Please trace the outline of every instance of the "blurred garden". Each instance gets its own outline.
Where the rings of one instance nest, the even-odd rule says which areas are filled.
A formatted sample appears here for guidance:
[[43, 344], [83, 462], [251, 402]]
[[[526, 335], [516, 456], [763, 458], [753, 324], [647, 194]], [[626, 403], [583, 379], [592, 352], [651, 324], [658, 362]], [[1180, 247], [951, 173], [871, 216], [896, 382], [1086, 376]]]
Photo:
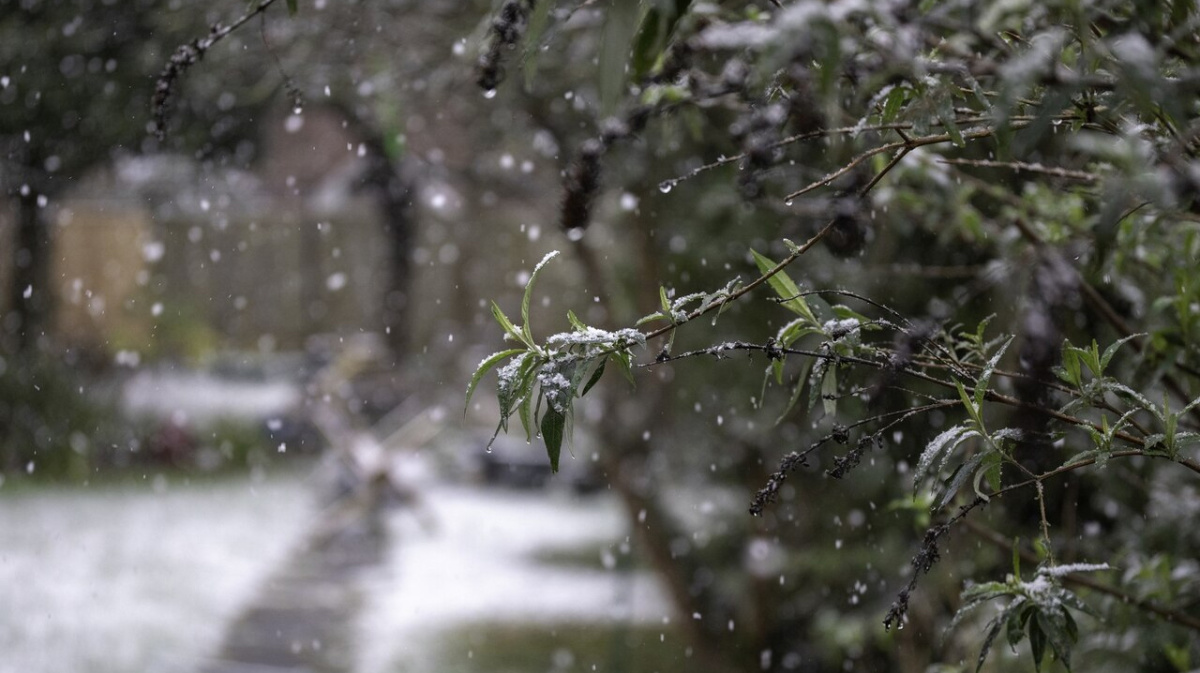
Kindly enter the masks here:
[[1186, 673], [1200, 668], [1200, 95], [1200, 12], [1193, 1], [977, 2], [734, 0], [254, 0], [0, 0], [0, 605], [0, 670], [41, 671], [714, 671], [1133, 671]]

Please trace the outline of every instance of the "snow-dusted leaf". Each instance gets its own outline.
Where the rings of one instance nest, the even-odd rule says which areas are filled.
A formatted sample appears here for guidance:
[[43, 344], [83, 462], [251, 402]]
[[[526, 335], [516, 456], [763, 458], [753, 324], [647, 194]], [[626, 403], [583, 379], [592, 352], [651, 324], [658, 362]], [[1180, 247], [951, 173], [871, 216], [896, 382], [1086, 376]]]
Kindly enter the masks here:
[[[780, 270], [768, 279], [768, 283], [782, 301], [782, 305], [797, 314], [809, 320], [812, 325], [819, 324], [816, 318], [799, 289], [785, 271]], [[752, 249], [750, 251], [760, 272], [765, 274], [778, 265], [773, 261]]]
[[464, 404], [464, 414], [468, 408], [471, 398], [478, 384], [484, 375], [504, 359], [525, 352], [525, 349], [509, 349], [492, 354], [484, 359], [478, 366], [471, 378], [466, 393], [466, 400]]
[[936, 505], [935, 510], [943, 509], [966, 482], [972, 476], [988, 454], [980, 452], [972, 456], [955, 470]]
[[806, 360], [793, 388], [792, 392], [786, 407], [775, 420], [776, 425], [782, 422], [791, 412], [795, 407], [809, 378], [809, 372], [812, 365], [812, 360]]
[[1014, 337], [1009, 337], [1004, 343], [993, 355], [984, 367], [980, 375], [974, 391], [975, 407], [977, 411], [981, 408], [993, 373], [998, 363], [1011, 343]]
[[589, 328], [580, 320], [578, 318], [572, 310], [568, 310], [567, 315], [568, 321], [576, 331], [585, 331]]
[[541, 261], [535, 266], [525, 287], [521, 307], [521, 314], [523, 322], [522, 329], [522, 333], [527, 343], [534, 344], [530, 324], [530, 309], [533, 287], [538, 276], [549, 261], [557, 256], [560, 253], [556, 250], [545, 255]]
[[549, 405], [541, 420], [541, 431], [543, 440], [545, 444], [552, 472], [556, 474], [558, 470], [565, 425], [565, 415]]
[[498, 305], [495, 301], [491, 301], [491, 307], [494, 318], [504, 331], [507, 337], [511, 338], [512, 340], [524, 343], [531, 348], [532, 346], [531, 342], [524, 337], [521, 330], [518, 330], [516, 327]]
[[1118, 340], [1109, 346], [1100, 357], [1099, 363], [1101, 371], [1105, 370], [1113, 357], [1119, 348], [1126, 343], [1140, 337], [1149, 336], [1145, 333], [1139, 333], [1127, 336]]
[[918, 464], [914, 472], [914, 492], [929, 477], [942, 469], [948, 457], [959, 444], [969, 438], [979, 436], [978, 432], [965, 425], [957, 425], [941, 433], [928, 444], [919, 459]]
[[585, 396], [591, 389], [601, 378], [604, 372], [607, 361], [607, 359], [603, 359], [593, 372], [591, 376], [578, 395], [581, 397]]

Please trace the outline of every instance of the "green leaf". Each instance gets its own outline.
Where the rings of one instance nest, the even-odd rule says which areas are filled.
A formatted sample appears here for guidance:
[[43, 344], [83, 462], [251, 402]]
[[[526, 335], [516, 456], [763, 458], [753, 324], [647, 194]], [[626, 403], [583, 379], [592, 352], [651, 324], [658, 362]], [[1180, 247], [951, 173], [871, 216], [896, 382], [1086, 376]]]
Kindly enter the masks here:
[[477, 368], [471, 378], [466, 393], [466, 400], [464, 404], [464, 414], [468, 410], [470, 400], [478, 384], [484, 375], [498, 364], [502, 359], [526, 352], [526, 349], [517, 348], [501, 351], [493, 354], [484, 359]]
[[497, 397], [500, 408], [501, 428], [507, 433], [507, 422], [513, 411], [516, 404], [524, 397], [528, 396], [532, 391], [534, 380], [534, 373], [540, 364], [540, 359], [531, 352], [524, 351], [520, 356], [521, 360], [515, 376], [507, 378], [501, 377], [497, 390]]
[[[984, 639], [977, 662], [976, 673], [981, 670], [992, 645], [1002, 628], [1006, 626], [1009, 620], [1026, 602], [1023, 597], [1012, 600], [989, 624], [989, 627]], [[1007, 591], [1007, 585], [998, 585]], [[988, 583], [989, 587], [1000, 583]], [[995, 593], [992, 597], [1003, 594]]]
[[943, 509], [953, 498], [956, 493], [960, 490], [962, 486], [971, 475], [976, 474], [976, 470], [988, 454], [982, 453], [977, 453], [956, 469], [936, 506], [938, 510]]
[[579, 394], [579, 397], [584, 397], [601, 378], [604, 372], [607, 361], [607, 359], [603, 359], [596, 368], [587, 382], [584, 386]]
[[959, 128], [955, 120], [952, 107], [948, 110], [943, 110], [939, 112], [939, 117], [943, 124], [953, 144], [957, 147], [965, 147], [965, 141]]
[[1024, 627], [1033, 606], [1025, 606], [1025, 608], [1010, 616], [1006, 621], [1007, 629], [1006, 635], [1009, 646], [1015, 648], [1025, 637]]
[[522, 397], [520, 404], [518, 406], [518, 414], [527, 442], [531, 441], [533, 424], [532, 426], [531, 416], [533, 396], [530, 394]]
[[822, 330], [812, 326], [808, 318], [802, 317], [790, 322], [780, 329], [776, 337], [777, 342], [783, 347], [790, 347], [797, 341], [805, 336], [812, 334], [823, 334]]
[[1119, 348], [1124, 344], [1134, 339], [1149, 335], [1145, 333], [1138, 333], [1120, 339], [1109, 346], [1100, 357], [1099, 364], [1102, 372], [1106, 369], [1111, 360]]
[[552, 471], [557, 474], [565, 425], [565, 415], [549, 406], [541, 420], [541, 429]]
[[298, 13], [298, 0], [286, 0], [287, 10], [288, 8], [289, 15], [294, 16]]
[[547, 263], [560, 253], [556, 250], [547, 254], [534, 268], [526, 285], [522, 300], [521, 313], [523, 322], [522, 333], [524, 337], [524, 341], [532, 348], [534, 343], [530, 325], [530, 309], [533, 287], [538, 276]]
[[881, 117], [881, 121], [886, 124], [894, 123], [897, 120], [901, 107], [907, 98], [909, 90], [907, 87], [896, 86], [891, 89], [883, 102]]
[[586, 324], [579, 320], [572, 310], [568, 310], [567, 317], [569, 322], [576, 331], [586, 331], [588, 328]]
[[1038, 614], [1036, 611], [1029, 620], [1028, 625], [1028, 630], [1032, 653], [1036, 671], [1040, 671], [1041, 663], [1044, 658], [1046, 641], [1045, 635], [1039, 625]]
[[974, 421], [977, 428], [982, 430], [982, 424], [979, 411], [970, 395], [967, 392], [963, 384], [959, 381], [955, 380], [955, 385], [965, 409], [972, 420]]
[[976, 385], [974, 393], [975, 407], [977, 411], [981, 409], [990, 381], [992, 375], [999, 361], [1011, 343], [1014, 337], [1010, 337], [994, 354], [984, 367]]
[[516, 341], [524, 343], [530, 348], [533, 347], [530, 341], [526, 339], [520, 330], [518, 330], [508, 317], [504, 313], [495, 301], [491, 301], [492, 313], [495, 319], [509, 337]]
[[547, 25], [550, 13], [556, 3], [552, 0], [541, 0], [535, 4], [529, 20], [524, 49], [525, 56], [524, 69], [525, 87], [527, 91], [531, 91], [536, 77], [541, 50], [540, 45], [541, 39]]
[[837, 366], [828, 367], [823, 379], [821, 389], [821, 393], [824, 409], [826, 415], [832, 417], [836, 415], [837, 407], [837, 401], [836, 396], [838, 391], [837, 380]]
[[[543, 362], [540, 358], [530, 356], [520, 367], [517, 377], [517, 387], [519, 403], [517, 409], [526, 437], [526, 441], [530, 441], [532, 425], [529, 418], [533, 387], [536, 381], [536, 374]], [[511, 414], [511, 410], [506, 413]]]
[[1065, 341], [1062, 351], [1062, 356], [1063, 368], [1066, 375], [1064, 380], [1078, 387], [1082, 385], [1082, 378], [1081, 365], [1078, 354], [1078, 350], [1070, 345], [1069, 341]]
[[636, 387], [636, 382], [633, 375], [632, 368], [632, 355], [627, 351], [620, 351], [610, 354], [610, 358], [616, 361], [622, 374], [632, 387]]
[[809, 372], [812, 365], [812, 360], [806, 360], [798, 377], [787, 405], [785, 408], [775, 420], [775, 425], [780, 424], [792, 411], [801, 397], [802, 392], [809, 377]]
[[[782, 301], [782, 305], [797, 314], [807, 319], [814, 326], [819, 326], [819, 323], [796, 285], [785, 271], [781, 270], [768, 279], [768, 283]], [[773, 261], [752, 249], [750, 251], [760, 272], [765, 274], [778, 265]]]
[[617, 108], [617, 104], [624, 90], [627, 79], [627, 66], [632, 49], [632, 45], [638, 26], [641, 8], [639, 2], [615, 2], [608, 5], [601, 33], [599, 60], [599, 82], [600, 112], [603, 117], [611, 115]]
[[1069, 634], [1069, 627], [1066, 620], [1066, 610], [1060, 607], [1040, 610], [1037, 616], [1038, 621], [1055, 656], [1069, 672], [1070, 669], [1070, 658], [1073, 641]]
[[634, 80], [640, 80], [648, 73], [658, 60], [665, 40], [666, 22], [658, 8], [652, 6], [646, 13], [634, 41], [630, 64]]
[[965, 425], [957, 425], [941, 433], [930, 442], [923, 451], [914, 470], [913, 485], [915, 492], [927, 478], [937, 475], [944, 468], [949, 457], [960, 444], [968, 439], [980, 436], [978, 432]]
[[638, 319], [635, 323], [635, 328], [645, 324], [659, 320], [669, 320], [668, 316], [661, 312], [656, 312]]

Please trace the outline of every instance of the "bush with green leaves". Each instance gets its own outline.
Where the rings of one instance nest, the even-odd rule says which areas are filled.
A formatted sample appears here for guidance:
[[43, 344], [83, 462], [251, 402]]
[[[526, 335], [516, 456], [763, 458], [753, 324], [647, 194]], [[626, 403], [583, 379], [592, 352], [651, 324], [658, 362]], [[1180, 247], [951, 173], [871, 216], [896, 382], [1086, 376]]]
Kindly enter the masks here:
[[[594, 386], [607, 361], [626, 371], [746, 350], [765, 359], [767, 382], [788, 388], [783, 414], [824, 415], [825, 434], [785, 456], [750, 504], [760, 515], [813, 454], [843, 445], [825, 473], [840, 480], [924, 415], [959, 420], [927, 437], [912, 470], [912, 493], [926, 494], [934, 518], [913, 560], [909, 580], [886, 613], [885, 626], [904, 625], [917, 580], [935, 566], [947, 532], [965, 526], [972, 511], [1003, 500], [1030, 504], [1033, 550], [1010, 544], [1038, 562], [1033, 578], [967, 583], [955, 625], [992, 599], [1009, 599], [983, 630], [977, 668], [982, 668], [1001, 630], [1013, 647], [1027, 637], [1035, 669], [1051, 658], [1068, 668], [1082, 633], [1071, 612], [1100, 615], [1067, 586], [1116, 597], [1171, 625], [1172, 654], [1142, 653], [1145, 670], [1186, 670], [1196, 651], [1195, 566], [1177, 555], [1178, 582], [1159, 596], [1144, 599], [1129, 575], [1098, 583], [1078, 573], [1122, 567], [1140, 553], [1085, 544], [1093, 564], [1063, 561], [1082, 551], [1054, 531], [1067, 476], [1103, 490], [1117, 460], [1130, 462], [1146, 497], [1173, 471], [1182, 473], [1193, 501], [1200, 469], [1200, 346], [1195, 332], [1200, 303], [1200, 38], [1200, 14], [1193, 2], [908, 3], [792, 2], [761, 4], [681, 2], [618, 3], [596, 11], [607, 41], [599, 47], [596, 136], [582, 142], [563, 179], [561, 226], [578, 237], [588, 227], [602, 193], [606, 157], [620, 150], [640, 158], [654, 153], [636, 139], [681, 121], [706, 129], [690, 150], [716, 155], [660, 184], [662, 193], [686, 189], [686, 181], [737, 165], [727, 176], [750, 207], [774, 213], [782, 230], [805, 234], [803, 246], [779, 236], [766, 244], [785, 255], [777, 262], [751, 248], [762, 240], [748, 237], [744, 248], [757, 273], [748, 284], [734, 278], [717, 291], [660, 287], [660, 308], [630, 327], [604, 331], [570, 318], [575, 331], [538, 344], [528, 331], [531, 275], [518, 328], [495, 306], [496, 319], [517, 347], [486, 358], [472, 378], [469, 394], [489, 369], [499, 367], [500, 431], [516, 408], [527, 431], [537, 426], [555, 468], [563, 438], [561, 415]], [[891, 261], [933, 270], [940, 250], [964, 282], [927, 290], [934, 300], [894, 307], [879, 295], [883, 282], [821, 284], [803, 273], [814, 246], [852, 259], [886, 237]], [[772, 300], [789, 318], [734, 318], [744, 337], [674, 354], [674, 336], [701, 316], [753, 298]], [[525, 39], [525, 59], [537, 60], [546, 27], [524, 36], [525, 12], [508, 21], [502, 11], [480, 64], [490, 89], [504, 48]], [[997, 302], [995, 286], [1007, 282], [1020, 294], [1017, 302]], [[573, 13], [527, 3], [561, 19], [566, 33]], [[996, 318], [970, 318], [990, 302], [1001, 305]], [[1088, 622], [1097, 634], [1137, 625]], [[995, 542], [996, 532], [976, 523], [973, 532]], [[655, 320], [666, 324], [653, 332], [634, 329]], [[1104, 650], [1100, 634], [1086, 647]]]
[[[467, 398], [495, 370], [500, 432], [517, 413], [527, 438], [538, 434], [555, 469], [579, 398], [598, 389], [610, 363], [632, 378], [665, 383], [607, 394], [667, 413], [662, 389], [686, 374], [738, 397], [746, 388], [729, 383], [734, 353], [746, 353], [761, 377], [751, 404], [775, 419], [775, 428], [747, 419], [733, 432], [713, 418], [710, 443], [686, 447], [706, 459], [729, 447], [733, 489], [767, 462], [777, 465], [746, 498], [761, 519], [713, 543], [707, 555], [733, 571], [703, 574], [665, 514], [679, 493], [648, 484], [640, 466], [687, 461], [686, 453], [635, 442], [619, 422], [598, 427], [612, 478], [683, 614], [737, 614], [743, 625], [707, 618], [685, 626], [714, 669], [795, 668], [818, 647], [816, 670], [835, 670], [862, 658], [889, 670], [925, 670], [901, 645], [920, 643], [954, 668], [1012, 667], [993, 645], [1002, 630], [1013, 647], [1027, 640], [1032, 666], [1083, 664], [1089, 670], [1187, 671], [1200, 662], [1200, 568], [1196, 566], [1200, 411], [1200, 14], [1193, 0], [984, 2], [770, 0], [761, 2], [503, 0], [480, 24], [476, 81], [496, 104], [526, 106], [563, 147], [559, 225], [590, 281], [615, 290], [599, 298], [604, 328], [567, 315], [572, 330], [538, 341], [531, 327], [534, 284], [549, 256], [529, 274], [517, 326], [497, 302], [491, 310], [510, 346], [484, 359], [469, 380]], [[810, 562], [798, 519], [821, 531], [807, 498], [833, 497], [812, 472], [847, 483], [867, 546], [869, 581], [892, 587], [869, 628], [850, 610], [834, 610], [812, 586], [784, 587], [787, 575], [824, 579], [847, 564]], [[901, 515], [923, 530], [899, 579], [888, 561]], [[621, 280], [596, 259], [622, 252], [610, 267], [662, 270]], [[1008, 551], [1037, 569], [1000, 578]], [[959, 626], [940, 647], [925, 632], [936, 626]], [[967, 585], [944, 600], [940, 578]], [[720, 327], [698, 324], [698, 317], [730, 313]], [[695, 420], [670, 426], [701, 436]], [[970, 657], [956, 638], [974, 632]], [[524, 86], [504, 79], [519, 64]], [[624, 245], [595, 241], [599, 228]], [[912, 641], [895, 632], [917, 623]], [[919, 604], [918, 584], [936, 596]], [[569, 115], [550, 101], [573, 100]], [[643, 318], [621, 314], [633, 302]], [[684, 338], [702, 343], [679, 353]]]

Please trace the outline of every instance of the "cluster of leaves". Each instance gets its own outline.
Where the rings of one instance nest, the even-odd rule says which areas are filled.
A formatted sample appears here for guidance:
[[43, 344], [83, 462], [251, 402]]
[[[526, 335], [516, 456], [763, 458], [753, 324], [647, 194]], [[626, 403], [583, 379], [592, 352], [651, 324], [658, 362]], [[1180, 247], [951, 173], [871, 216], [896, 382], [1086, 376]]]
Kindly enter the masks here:
[[[752, 250], [759, 276], [747, 284], [732, 279], [714, 293], [659, 293], [660, 307], [640, 322], [664, 325], [650, 332], [594, 329], [569, 314], [573, 330], [538, 342], [530, 329], [529, 300], [543, 259], [526, 284], [519, 327], [493, 302], [493, 314], [512, 347], [485, 358], [471, 378], [467, 399], [489, 371], [498, 371], [499, 433], [517, 413], [527, 437], [541, 435], [554, 470], [570, 428], [575, 400], [593, 389], [610, 360], [631, 377], [635, 351], [650, 338], [670, 335], [656, 361], [756, 350], [768, 358], [766, 382], [786, 384], [788, 362], [801, 358], [781, 420], [796, 412], [807, 389], [809, 415], [818, 402], [833, 428], [807, 449], [787, 454], [751, 506], [758, 513], [809, 454], [826, 445], [856, 443], [827, 473], [840, 478], [856, 467], [865, 449], [885, 446], [883, 431], [934, 411], [961, 410], [962, 417], [918, 447], [913, 486], [942, 522], [930, 528], [913, 563], [916, 573], [888, 619], [901, 618], [916, 577], [930, 570], [948, 530], [981, 504], [1033, 490], [1047, 565], [1031, 580], [979, 584], [965, 592], [966, 610], [1001, 596], [1012, 600], [986, 633], [983, 656], [1001, 628], [1014, 644], [1028, 637], [1038, 666], [1047, 651], [1066, 664], [1078, 632], [1068, 609], [1083, 609], [1061, 585], [1071, 580], [1054, 561], [1044, 485], [1057, 476], [1135, 455], [1200, 472], [1185, 450], [1195, 442], [1200, 284], [1194, 269], [1200, 245], [1195, 195], [1200, 164], [1196, 94], [1200, 89], [1200, 19], [1195, 2], [1051, 0], [1032, 11], [1021, 3], [873, 3], [800, 0], [768, 11], [764, 5], [667, 0], [558, 8], [555, 2], [501, 2], [481, 58], [479, 83], [490, 91], [498, 84], [506, 50], [524, 44], [527, 88], [538, 70], [556, 64], [539, 56], [562, 33], [591, 30], [597, 39], [558, 42], [595, 45], [579, 62], [597, 65], [595, 87], [571, 87], [579, 108], [595, 113], [594, 127], [564, 171], [563, 226], [579, 234], [586, 228], [613, 145], [627, 143], [677, 119], [715, 160], [660, 183], [664, 193], [703, 173], [737, 165], [729, 180], [750, 206], [777, 212], [836, 256], [852, 258], [870, 244], [875, 210], [885, 212], [889, 234], [916, 242], [897, 246], [914, 265], [979, 266], [971, 288], [935, 292], [967, 312], [997, 267], [1015, 287], [1029, 268], [1022, 316], [1005, 315], [996, 338], [985, 337], [986, 321], [968, 331], [929, 304], [910, 304], [905, 316], [861, 295], [849, 294], [882, 314], [874, 319], [802, 289], [783, 269], [812, 248], [778, 240], [788, 256], [778, 263]], [[766, 343], [728, 342], [673, 356], [675, 332], [705, 313], [720, 311], [763, 284], [789, 314], [783, 327], [744, 326]], [[1112, 333], [1110, 347], [1077, 348], [1070, 340], [1072, 331]], [[1133, 342], [1141, 357], [1109, 374], [1120, 344]], [[818, 213], [813, 222], [795, 223], [793, 212]], [[1126, 337], [1135, 318], [1148, 337]], [[1061, 316], [1079, 314], [1082, 323], [1070, 326]], [[893, 407], [874, 408], [889, 393]], [[1025, 384], [1036, 394], [1010, 394]], [[595, 20], [571, 22], [578, 11]]]
[[555, 250], [535, 266], [526, 284], [521, 305], [521, 326], [516, 326], [496, 303], [492, 301], [492, 314], [508, 339], [520, 345], [491, 354], [481, 362], [472, 376], [466, 392], [467, 406], [479, 382], [486, 374], [507, 359], [506, 364], [498, 369], [497, 398], [500, 409], [500, 420], [493, 438], [502, 431], [507, 432], [509, 419], [516, 412], [529, 441], [535, 433], [543, 440], [552, 470], [557, 473], [563, 441], [572, 436], [574, 401], [587, 394], [603, 375], [606, 365], [611, 361], [632, 381], [632, 346], [645, 346], [645, 336], [634, 328], [609, 332], [585, 325], [571, 312], [567, 313], [573, 331], [551, 335], [542, 345], [535, 341], [530, 324], [530, 308], [534, 284], [547, 262], [558, 255]]
[[1028, 637], [1035, 667], [1039, 672], [1048, 651], [1070, 671], [1072, 649], [1079, 638], [1079, 631], [1072, 610], [1096, 617], [1100, 616], [1075, 594], [1062, 585], [1061, 577], [1071, 573], [1100, 571], [1110, 569], [1107, 564], [1076, 564], [1068, 566], [1045, 566], [1038, 569], [1032, 581], [1021, 580], [1019, 556], [1014, 553], [1014, 573], [1003, 582], [989, 582], [967, 586], [962, 595], [963, 602], [950, 625], [951, 630], [974, 610], [991, 601], [1004, 598], [1011, 599], [987, 625], [975, 671], [982, 668], [995, 640], [1003, 630], [1009, 645], [1015, 647]]

